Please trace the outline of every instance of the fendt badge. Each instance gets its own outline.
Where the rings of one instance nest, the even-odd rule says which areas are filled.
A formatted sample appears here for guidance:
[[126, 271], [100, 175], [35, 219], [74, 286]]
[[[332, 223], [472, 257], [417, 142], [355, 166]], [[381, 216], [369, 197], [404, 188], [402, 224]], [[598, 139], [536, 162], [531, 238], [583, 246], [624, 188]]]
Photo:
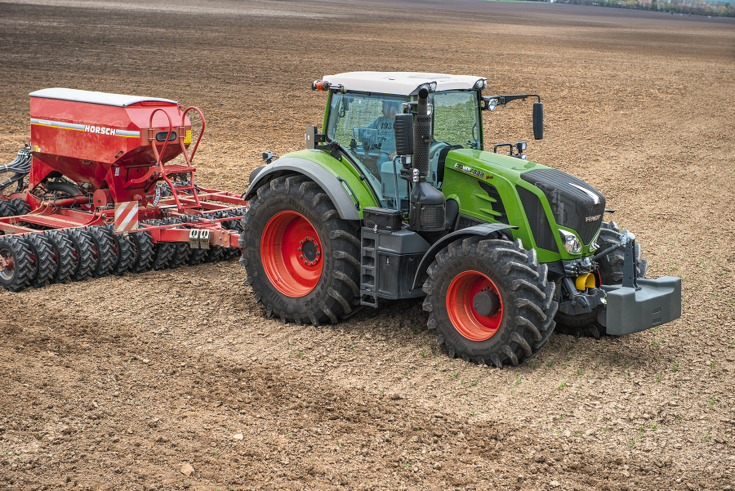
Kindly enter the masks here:
[[455, 163], [454, 168], [463, 172], [468, 173], [480, 178], [485, 178], [485, 173], [467, 166], [463, 165], [459, 163]]
[[601, 215], [598, 215], [594, 216], [590, 216], [586, 217], [586, 222], [593, 222], [599, 220], [601, 217]]

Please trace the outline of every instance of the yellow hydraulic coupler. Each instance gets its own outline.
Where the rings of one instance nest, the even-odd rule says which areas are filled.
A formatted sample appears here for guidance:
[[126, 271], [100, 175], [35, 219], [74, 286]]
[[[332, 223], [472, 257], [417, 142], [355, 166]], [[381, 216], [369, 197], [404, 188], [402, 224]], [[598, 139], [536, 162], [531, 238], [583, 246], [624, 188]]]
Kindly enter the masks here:
[[576, 278], [575, 285], [578, 290], [583, 291], [587, 288], [592, 288], [596, 287], [594, 275], [590, 273], [580, 275]]

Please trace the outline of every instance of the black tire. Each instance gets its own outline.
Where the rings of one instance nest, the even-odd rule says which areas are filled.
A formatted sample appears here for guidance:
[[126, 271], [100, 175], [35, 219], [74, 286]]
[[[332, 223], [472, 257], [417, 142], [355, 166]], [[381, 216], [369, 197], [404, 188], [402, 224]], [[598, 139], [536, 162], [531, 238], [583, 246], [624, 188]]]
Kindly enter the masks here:
[[17, 215], [17, 211], [10, 201], [6, 199], [0, 198], [0, 217], [9, 217]]
[[53, 272], [51, 278], [51, 283], [65, 283], [70, 281], [73, 269], [76, 263], [73, 244], [69, 238], [59, 230], [50, 230], [43, 233], [51, 246], [53, 268]]
[[[227, 229], [232, 230], [238, 234], [242, 234], [242, 226], [241, 221], [245, 211], [245, 207], [240, 207], [228, 211], [227, 215], [232, 218], [236, 218], [235, 220], [223, 222], [223, 227]], [[229, 260], [233, 258], [239, 258], [242, 254], [242, 250], [239, 248], [232, 247], [230, 248], [225, 248], [223, 260]]]
[[31, 253], [31, 260], [33, 272], [29, 281], [30, 285], [36, 288], [43, 287], [51, 281], [55, 268], [55, 263], [53, 259], [52, 247], [47, 237], [41, 233], [29, 233], [22, 236]]
[[209, 249], [190, 249], [190, 252], [188, 256], [188, 265], [194, 266], [200, 264], [204, 262], [208, 254]]
[[25, 215], [31, 212], [31, 208], [29, 204], [25, 200], [21, 198], [11, 198], [9, 201], [11, 206], [13, 207], [16, 212], [16, 215]]
[[112, 241], [106, 228], [99, 226], [87, 227], [86, 231], [92, 243], [93, 251], [93, 264], [91, 274], [92, 278], [99, 278], [108, 275], [112, 269], [113, 265], [117, 258], [114, 252]]
[[0, 285], [9, 291], [14, 292], [20, 291], [28, 286], [31, 280], [33, 273], [33, 267], [31, 259], [31, 252], [26, 242], [22, 237], [15, 235], [8, 235], [0, 237], [0, 255], [10, 265], [0, 271]]
[[[241, 222], [243, 231], [238, 242], [243, 251], [240, 262], [247, 270], [246, 285], [251, 285], [255, 294], [255, 300], [263, 303], [267, 309], [267, 315], [275, 315], [283, 321], [292, 320], [298, 324], [309, 322], [316, 325], [326, 322], [336, 323], [344, 316], [350, 315], [359, 303], [360, 248], [359, 223], [342, 220], [330, 199], [318, 184], [301, 175], [276, 178], [257, 190], [257, 195], [251, 199]], [[266, 274], [261, 256], [261, 242], [266, 225], [280, 212], [295, 212], [307, 219], [316, 233], [323, 249], [321, 274], [312, 290], [299, 297], [288, 296], [277, 289]]]
[[243, 232], [241, 220], [246, 211], [246, 207], [240, 207], [229, 210], [228, 215], [233, 218], [238, 218], [235, 220], [223, 222], [223, 226], [228, 229], [233, 230], [239, 234]]
[[221, 246], [213, 245], [207, 251], [204, 261], [208, 263], [217, 262], [223, 259], [225, 253], [225, 249]]
[[75, 260], [71, 275], [72, 281], [81, 281], [91, 276], [95, 263], [95, 259], [93, 249], [93, 243], [88, 233], [83, 229], [77, 227], [72, 229], [67, 229], [62, 231], [71, 241], [74, 251]]
[[174, 252], [174, 243], [160, 242], [154, 244], [154, 250], [151, 262], [151, 269], [158, 271], [166, 268], [167, 267]]
[[[153, 252], [150, 267], [152, 269], [158, 271], [166, 268], [174, 252], [175, 247], [175, 243], [162, 242], [160, 241], [153, 245]], [[160, 226], [168, 224], [161, 220], [152, 220], [146, 223], [155, 226]]]
[[[577, 335], [585, 337], [593, 337], [598, 339], [606, 333], [605, 328], [597, 322], [597, 310], [588, 313], [574, 316], [557, 311], [556, 319], [558, 326], [557, 332], [570, 335]], [[619, 248], [599, 259], [599, 273], [603, 285], [621, 284], [623, 278], [624, 248]], [[598, 251], [602, 251], [614, 245], [619, 245], [623, 232], [617, 226], [615, 222], [602, 222], [600, 233], [597, 241]], [[641, 258], [641, 246], [636, 241], [635, 248], [635, 253], [637, 264], [636, 270], [638, 278], [645, 278], [647, 270], [647, 261]]]
[[134, 248], [129, 238], [122, 234], [115, 234], [114, 229], [112, 225], [108, 225], [102, 228], [111, 244], [111, 251], [113, 259], [110, 271], [113, 275], [120, 276], [131, 268], [134, 260]]
[[136, 274], [144, 272], [150, 269], [150, 264], [153, 257], [153, 244], [151, 236], [148, 232], [133, 232], [128, 235], [128, 238], [132, 247], [133, 259], [130, 266], [129, 271]]
[[[428, 328], [437, 330], [437, 345], [446, 344], [448, 356], [501, 368], [505, 365], [517, 365], [533, 356], [545, 346], [555, 326], [553, 318], [559, 304], [554, 300], [555, 284], [547, 279], [548, 266], [537, 263], [535, 250], [524, 250], [520, 240], [513, 242], [506, 240], [472, 237], [455, 241], [439, 252], [427, 271], [428, 277], [422, 288], [427, 295], [423, 307], [430, 313]], [[502, 301], [502, 316], [494, 333], [487, 339], [473, 340], [461, 333], [451, 320], [448, 293], [450, 286], [467, 274], [482, 276], [489, 279], [494, 285], [491, 291], [496, 297], [495, 316], [500, 311], [497, 300]], [[477, 318], [488, 314], [479, 314], [473, 305], [472, 310]]]
[[[617, 284], [621, 283], [623, 278], [624, 248], [620, 248], [600, 259], [599, 263], [601, 279], [603, 284]], [[619, 229], [614, 221], [609, 223], [605, 222], [602, 223], [600, 233], [597, 241], [600, 252], [613, 245], [619, 245], [624, 232]], [[647, 261], [641, 258], [641, 245], [636, 241], [635, 248], [635, 253], [637, 264], [636, 272], [638, 278], [645, 278], [647, 270]]]
[[168, 268], [177, 268], [188, 262], [190, 251], [190, 247], [188, 243], [182, 242], [180, 243], [176, 243], [170, 260], [168, 264]]

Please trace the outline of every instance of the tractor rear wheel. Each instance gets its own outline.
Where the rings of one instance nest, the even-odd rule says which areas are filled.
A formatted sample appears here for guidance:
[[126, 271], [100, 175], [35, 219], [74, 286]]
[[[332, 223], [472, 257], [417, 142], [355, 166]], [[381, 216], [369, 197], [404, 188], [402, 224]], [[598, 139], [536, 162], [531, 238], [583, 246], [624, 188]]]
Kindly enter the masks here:
[[20, 236], [12, 235], [0, 237], [0, 285], [7, 290], [15, 292], [23, 289], [28, 285], [32, 278], [34, 272], [31, 257], [31, 252], [26, 242]]
[[455, 241], [439, 252], [427, 272], [429, 276], [423, 286], [426, 297], [423, 308], [430, 313], [428, 328], [437, 330], [437, 345], [445, 344], [450, 358], [459, 357], [465, 360], [499, 367], [510, 364], [514, 366], [533, 356], [544, 347], [555, 326], [553, 318], [558, 305], [554, 300], [555, 284], [547, 280], [547, 266], [537, 262], [535, 250], [525, 250], [519, 240], [512, 242], [505, 240], [472, 237]]
[[260, 301], [267, 307], [267, 316], [276, 315], [284, 322], [291, 320], [298, 324], [309, 322], [316, 325], [326, 322], [337, 323], [342, 317], [350, 314], [359, 303], [360, 245], [358, 224], [341, 219], [332, 201], [318, 184], [301, 174], [277, 178], [257, 190], [257, 196], [252, 198], [241, 222], [243, 231], [238, 240], [243, 252], [240, 262], [247, 270], [246, 284], [252, 286], [256, 301]]
[[[558, 325], [558, 332], [570, 335], [577, 335], [585, 337], [593, 337], [598, 339], [605, 334], [605, 328], [597, 323], [597, 310], [589, 313], [574, 316], [558, 311], [555, 319]], [[619, 248], [603, 257], [599, 261], [599, 275], [596, 282], [605, 285], [621, 284], [623, 278], [624, 248]], [[615, 222], [602, 222], [600, 233], [597, 240], [598, 246], [598, 251], [603, 251], [611, 246], [620, 244], [623, 232], [617, 226]], [[645, 278], [647, 267], [647, 261], [640, 258], [641, 252], [641, 246], [637, 241], [635, 245], [636, 268], [637, 278]]]

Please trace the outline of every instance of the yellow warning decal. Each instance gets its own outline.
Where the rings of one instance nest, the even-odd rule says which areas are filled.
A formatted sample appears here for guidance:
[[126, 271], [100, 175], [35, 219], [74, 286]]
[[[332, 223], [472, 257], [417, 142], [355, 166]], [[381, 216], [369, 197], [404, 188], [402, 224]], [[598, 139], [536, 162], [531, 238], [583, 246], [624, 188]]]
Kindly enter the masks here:
[[191, 134], [191, 130], [187, 130], [186, 133], [186, 135], [184, 139], [184, 143], [187, 144], [191, 143], [192, 136]]

